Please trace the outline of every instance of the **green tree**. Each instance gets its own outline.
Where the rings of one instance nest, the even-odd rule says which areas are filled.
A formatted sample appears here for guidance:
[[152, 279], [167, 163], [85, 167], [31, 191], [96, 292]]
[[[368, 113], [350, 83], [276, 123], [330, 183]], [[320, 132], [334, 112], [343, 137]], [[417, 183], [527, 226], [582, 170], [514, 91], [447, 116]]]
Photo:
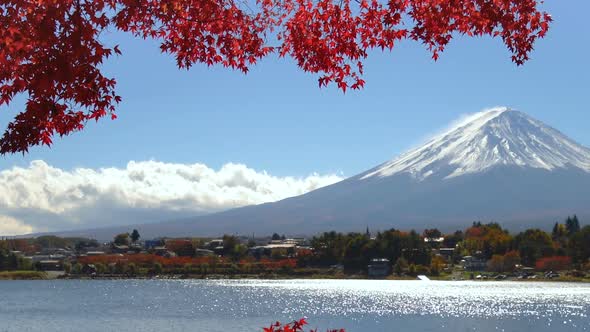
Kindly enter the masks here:
[[157, 274], [161, 274], [163, 272], [163, 268], [161, 263], [157, 262], [153, 265], [153, 273]]
[[130, 236], [132, 242], [135, 243], [139, 240], [140, 236], [140, 235], [137, 229], [133, 229], [133, 230]]
[[128, 269], [128, 265], [122, 262], [116, 262], [114, 266], [114, 274], [123, 274], [127, 273]]
[[202, 263], [201, 265], [200, 263], [200, 268], [201, 274], [206, 275], [209, 273], [209, 267], [210, 267], [208, 263]]
[[569, 242], [569, 252], [571, 256], [574, 263], [581, 264], [586, 263], [590, 258], [590, 226], [586, 226], [572, 236]]
[[552, 233], [552, 237], [554, 241], [560, 241], [565, 240], [569, 232], [566, 226], [567, 225], [561, 224], [556, 222], [553, 228]]
[[237, 261], [246, 256], [248, 248], [240, 243], [240, 241], [238, 237], [231, 235], [223, 235], [223, 250], [222, 255], [231, 258], [232, 260]]
[[68, 241], [65, 239], [60, 237], [48, 235], [49, 236], [41, 236], [36, 238], [34, 243], [38, 245], [42, 248], [64, 248], [68, 246]]
[[517, 235], [514, 240], [515, 242], [515, 246], [519, 251], [523, 264], [533, 267], [537, 259], [544, 257], [550, 256], [554, 254], [554, 244], [550, 236], [544, 231], [537, 229], [530, 229]]
[[370, 260], [373, 255], [372, 252], [372, 242], [366, 234], [355, 233], [347, 235], [349, 239], [347, 242], [344, 249], [342, 261], [345, 269], [350, 270], [366, 270]]
[[575, 215], [572, 217], [568, 216], [566, 220], [566, 224], [565, 224], [568, 234], [571, 236], [580, 231], [580, 226], [579, 221], [577, 215]]
[[17, 269], [20, 270], [33, 270], [33, 264], [32, 259], [20, 256], [18, 257], [17, 258]]
[[463, 241], [464, 237], [463, 231], [458, 230], [452, 234], [445, 235], [444, 237], [443, 246], [446, 248], [455, 248], [459, 242]]
[[393, 267], [393, 271], [399, 276], [401, 276], [403, 273], [408, 267], [408, 263], [406, 259], [402, 257], [399, 257]]
[[96, 273], [100, 275], [101, 274], [105, 274], [107, 271], [107, 266], [101, 263], [95, 263]]
[[436, 228], [432, 229], [425, 229], [423, 232], [423, 237], [426, 238], [438, 238], [442, 237], [442, 235], [441, 231]]
[[130, 238], [129, 233], [120, 233], [122, 234], [117, 234], [114, 238], [114, 243], [117, 245], [129, 245]]
[[127, 266], [126, 272], [131, 275], [134, 276], [138, 274], [139, 273], [139, 269], [137, 265], [134, 263], [129, 263]]
[[286, 254], [286, 250], [282, 249], [276, 249], [271, 251], [271, 258], [274, 260], [279, 260], [285, 258]]
[[72, 274], [81, 274], [82, 272], [82, 270], [83, 266], [79, 263], [77, 263], [72, 266], [71, 271]]

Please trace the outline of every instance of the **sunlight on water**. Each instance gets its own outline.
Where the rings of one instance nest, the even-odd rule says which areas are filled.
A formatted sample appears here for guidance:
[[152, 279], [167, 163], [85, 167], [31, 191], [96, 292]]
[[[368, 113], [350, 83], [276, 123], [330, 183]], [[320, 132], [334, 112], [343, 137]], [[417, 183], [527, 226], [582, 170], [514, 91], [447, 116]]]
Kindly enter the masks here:
[[[288, 298], [295, 308], [308, 308], [309, 313], [326, 312], [335, 315], [347, 315], [353, 313], [384, 315], [433, 315], [463, 317], [508, 317], [539, 316], [553, 314], [563, 317], [580, 317], [587, 318], [590, 310], [590, 286], [558, 283], [523, 283], [489, 282], [482, 283], [470, 282], [377, 281], [323, 280], [295, 280], [291, 281], [217, 281], [212, 283], [225, 287], [247, 289], [239, 293], [243, 296], [251, 296], [251, 300], [263, 299], [258, 305], [280, 304], [281, 299]], [[321, 299], [316, 304], [312, 299]], [[289, 308], [284, 313], [289, 313]]]
[[337, 280], [175, 280], [171, 281], [143, 280], [119, 281], [0, 282], [1, 303], [0, 308], [0, 331], [79, 331], [82, 325], [85, 331], [102, 331], [115, 329], [119, 331], [181, 331], [218, 332], [230, 330], [243, 331], [260, 331], [261, 327], [277, 320], [287, 321], [305, 316], [321, 330], [331, 327], [345, 328], [349, 331], [436, 331], [442, 329], [452, 331], [590, 331], [590, 285], [565, 283], [495, 282], [468, 282]]

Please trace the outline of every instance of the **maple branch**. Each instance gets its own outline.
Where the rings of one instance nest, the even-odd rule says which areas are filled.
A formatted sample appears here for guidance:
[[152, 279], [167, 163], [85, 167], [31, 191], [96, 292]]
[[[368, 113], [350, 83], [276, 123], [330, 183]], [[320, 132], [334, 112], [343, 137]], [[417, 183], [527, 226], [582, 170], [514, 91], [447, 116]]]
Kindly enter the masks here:
[[[537, 8], [538, 1], [530, 0], [485, 1], [481, 0], [392, 0], [388, 1], [340, 0], [259, 0], [255, 8], [246, 0], [101, 0], [43, 1], [2, 0], [0, 6], [0, 104], [9, 104], [16, 94], [28, 93], [26, 109], [15, 117], [0, 140], [0, 153], [21, 152], [34, 145], [47, 144], [54, 133], [64, 134], [78, 130], [90, 119], [98, 119], [113, 112], [120, 99], [115, 92], [115, 80], [102, 76], [101, 65], [112, 53], [120, 54], [117, 46], [108, 49], [100, 42], [101, 34], [112, 26], [135, 36], [162, 40], [161, 51], [175, 55], [179, 67], [187, 68], [196, 63], [225, 66], [247, 72], [250, 66], [276, 50], [280, 57], [290, 56], [304, 72], [319, 74], [319, 87], [334, 83], [341, 90], [363, 88], [363, 62], [370, 48], [393, 49], [399, 40], [409, 39], [421, 42], [432, 52], [435, 61], [456, 33], [472, 36], [488, 35], [501, 38], [512, 55], [512, 61], [519, 65], [528, 60], [535, 42], [546, 35], [552, 17]], [[406, 29], [396, 29], [405, 19], [412, 20], [413, 26]], [[279, 45], [269, 46], [269, 37], [274, 35]], [[37, 119], [47, 117], [47, 121], [41, 124]], [[49, 107], [50, 100], [58, 107]]]

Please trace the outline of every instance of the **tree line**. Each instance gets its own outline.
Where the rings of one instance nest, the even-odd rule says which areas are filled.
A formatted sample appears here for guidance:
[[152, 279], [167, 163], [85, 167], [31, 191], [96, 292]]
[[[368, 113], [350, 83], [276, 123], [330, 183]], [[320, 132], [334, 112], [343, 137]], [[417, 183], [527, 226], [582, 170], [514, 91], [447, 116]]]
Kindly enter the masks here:
[[[557, 222], [550, 233], [536, 228], [525, 230], [514, 235], [497, 223], [487, 223], [475, 222], [468, 228], [445, 235], [437, 229], [426, 229], [421, 235], [413, 230], [408, 232], [394, 229], [379, 232], [372, 237], [368, 233], [349, 233], [327, 232], [313, 238], [311, 244], [314, 254], [300, 259], [300, 264], [310, 266], [327, 266], [341, 264], [345, 270], [353, 271], [366, 269], [372, 258], [386, 258], [392, 262], [398, 271], [406, 270], [412, 265], [416, 268], [427, 268], [436, 274], [446, 263], [457, 264], [464, 256], [473, 256], [486, 261], [489, 270], [500, 272], [512, 269], [518, 264], [537, 268], [543, 270], [552, 265], [558, 267], [588, 268], [590, 253], [590, 226], [581, 227], [576, 215], [567, 218], [563, 223]], [[448, 262], [437, 255], [439, 248], [450, 248], [454, 250]]]

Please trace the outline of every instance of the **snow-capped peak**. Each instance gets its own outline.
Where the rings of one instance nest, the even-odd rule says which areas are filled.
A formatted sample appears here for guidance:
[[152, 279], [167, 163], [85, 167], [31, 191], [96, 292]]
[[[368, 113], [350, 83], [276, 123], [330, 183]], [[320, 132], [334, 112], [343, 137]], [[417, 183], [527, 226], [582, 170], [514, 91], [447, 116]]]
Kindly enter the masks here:
[[423, 180], [435, 174], [447, 179], [470, 173], [481, 172], [499, 165], [537, 168], [551, 170], [558, 168], [574, 167], [590, 172], [590, 149], [583, 147], [556, 130], [521, 112], [502, 107], [489, 110], [472, 115], [460, 122], [444, 133], [435, 137], [422, 146], [404, 153], [399, 157], [361, 175], [361, 179], [376, 177], [385, 177], [401, 173], [408, 173], [418, 180]]

